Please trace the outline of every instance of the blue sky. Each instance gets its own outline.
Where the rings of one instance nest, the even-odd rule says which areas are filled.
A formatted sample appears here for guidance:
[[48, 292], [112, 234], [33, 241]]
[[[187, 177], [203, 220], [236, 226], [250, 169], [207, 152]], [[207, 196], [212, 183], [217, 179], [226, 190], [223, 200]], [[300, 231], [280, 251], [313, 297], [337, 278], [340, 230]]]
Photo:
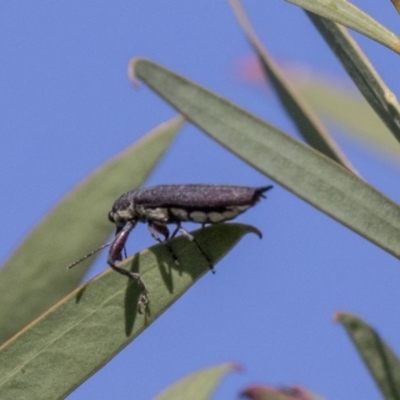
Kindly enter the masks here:
[[[55, 2], [3, 1], [0, 5], [0, 30], [2, 61], [0, 68], [1, 141], [0, 152], [2, 225], [0, 259], [5, 260], [22, 239], [60, 199], [89, 173], [159, 124], [175, 115], [173, 110], [144, 86], [135, 91], [129, 84], [126, 71], [130, 57], [144, 56], [208, 87], [290, 133], [297, 135], [271, 93], [240, 81], [235, 71], [239, 60], [250, 55], [251, 51], [226, 1], [191, 2], [174, 0], [169, 2]], [[328, 399], [379, 399], [379, 394], [342, 328], [334, 323], [332, 317], [337, 310], [356, 313], [377, 329], [396, 352], [400, 355], [398, 301], [399, 261], [311, 207], [276, 184], [267, 199], [240, 217], [239, 221], [257, 226], [264, 233], [263, 241], [249, 235], [217, 268], [217, 273], [204, 278], [137, 339], [68, 398], [75, 400], [91, 398], [149, 399], [178, 379], [198, 369], [230, 361], [241, 363], [246, 371], [227, 378], [216, 395], [217, 400], [233, 398], [248, 384], [261, 383], [276, 385], [301, 384]], [[176, 183], [222, 183], [255, 186], [269, 184], [270, 180], [245, 165], [193, 127], [187, 125], [147, 184]], [[346, 80], [344, 72], [302, 12], [284, 1], [244, 2], [258, 33], [272, 55], [279, 59], [304, 64]], [[399, 168], [347, 139], [339, 131], [333, 131], [334, 136], [363, 177], [394, 200], [399, 202], [398, 178]], [[390, 88], [398, 94], [398, 56], [355, 33], [356, 38]], [[394, 31], [399, 19], [390, 2], [366, 0], [355, 3]], [[154, 243], [143, 225], [131, 235], [128, 252], [133, 253]], [[90, 276], [106, 268], [104, 256]]]

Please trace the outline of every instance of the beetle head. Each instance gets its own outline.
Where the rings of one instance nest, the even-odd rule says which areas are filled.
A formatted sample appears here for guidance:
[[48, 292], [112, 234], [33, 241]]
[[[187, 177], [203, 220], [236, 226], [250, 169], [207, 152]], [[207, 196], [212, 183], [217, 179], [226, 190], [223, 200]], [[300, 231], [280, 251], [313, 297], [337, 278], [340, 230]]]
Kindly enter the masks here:
[[116, 225], [116, 234], [118, 234], [129, 221], [136, 221], [137, 217], [134, 208], [134, 203], [132, 198], [129, 199], [126, 193], [116, 200], [108, 214], [108, 219]]

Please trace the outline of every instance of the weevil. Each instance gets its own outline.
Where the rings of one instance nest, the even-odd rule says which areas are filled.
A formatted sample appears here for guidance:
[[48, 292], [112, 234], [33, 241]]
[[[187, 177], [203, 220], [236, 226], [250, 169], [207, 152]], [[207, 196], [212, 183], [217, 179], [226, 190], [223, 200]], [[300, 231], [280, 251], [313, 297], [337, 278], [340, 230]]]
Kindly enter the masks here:
[[[168, 240], [174, 238], [179, 231], [183, 236], [194, 242], [209, 263], [211, 271], [214, 267], [207, 255], [192, 235], [181, 226], [183, 222], [190, 222], [199, 223], [203, 227], [207, 224], [216, 224], [231, 220], [255, 205], [262, 198], [266, 198], [264, 193], [272, 189], [272, 185], [260, 187], [252, 187], [221, 185], [189, 184], [187, 185], [163, 185], [133, 190], [123, 194], [115, 201], [108, 215], [109, 220], [116, 225], [116, 232], [113, 241], [103, 246], [69, 266], [69, 268], [101, 249], [110, 245], [107, 261], [110, 267], [116, 271], [137, 281], [142, 290], [139, 298], [138, 305], [139, 312], [142, 312], [143, 308], [148, 302], [147, 289], [139, 274], [127, 270], [116, 265], [117, 262], [122, 260], [122, 253], [130, 233], [135, 227], [138, 222], [147, 223], [150, 233], [155, 240], [167, 246], [176, 264], [178, 264], [178, 259], [168, 244]], [[168, 224], [174, 224], [175, 228], [170, 236]]]

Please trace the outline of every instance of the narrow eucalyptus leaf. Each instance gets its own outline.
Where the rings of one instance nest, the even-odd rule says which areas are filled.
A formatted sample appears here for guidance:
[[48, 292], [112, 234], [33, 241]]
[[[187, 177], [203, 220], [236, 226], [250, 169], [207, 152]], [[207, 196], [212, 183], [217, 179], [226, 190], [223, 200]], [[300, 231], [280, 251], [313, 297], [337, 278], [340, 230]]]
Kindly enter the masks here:
[[238, 0], [231, 0], [232, 7], [247, 38], [256, 53], [265, 74], [271, 83], [282, 105], [295, 124], [300, 134], [309, 145], [342, 165], [346, 168], [355, 173], [355, 170], [339, 148], [321, 121], [292, 83], [283, 74], [268, 53], [253, 29]]
[[384, 83], [365, 55], [356, 43], [351, 37], [345, 28], [327, 19], [309, 12], [306, 12], [308, 16], [330, 47], [342, 64], [355, 84], [363, 95], [367, 101], [398, 141], [400, 143], [400, 108], [395, 96]]
[[285, 0], [288, 2], [294, 4], [314, 13], [352, 29], [378, 42], [399, 54], [400, 52], [400, 40], [396, 35], [350, 2], [346, 0]]
[[[194, 243], [183, 237], [179, 237], [169, 242], [180, 261], [180, 267], [176, 266], [170, 254], [164, 245], [156, 245], [124, 261], [120, 266], [139, 272], [148, 289], [150, 302], [144, 314], [137, 313], [137, 302], [140, 291], [137, 283], [109, 269], [91, 281], [72, 292], [43, 315], [3, 345], [0, 349], [0, 400], [30, 399], [37, 400], [63, 398], [93, 374], [143, 331], [194, 284], [199, 279], [209, 271], [209, 264]], [[222, 224], [192, 232], [195, 237], [214, 264], [227, 254], [247, 233], [259, 233], [255, 228], [239, 224]]]
[[218, 142], [248, 163], [321, 211], [335, 219], [396, 257], [400, 258], [400, 207], [361, 179], [324, 155], [292, 138], [281, 131], [219, 96], [184, 78], [148, 60], [138, 59], [131, 62], [131, 78], [139, 78], [188, 118], [193, 123]]
[[387, 400], [400, 400], [400, 362], [398, 358], [381, 338], [378, 333], [362, 320], [359, 318], [350, 314], [340, 313], [336, 315], [336, 320], [343, 325], [357, 349], [365, 364], [382, 393], [383, 397]]

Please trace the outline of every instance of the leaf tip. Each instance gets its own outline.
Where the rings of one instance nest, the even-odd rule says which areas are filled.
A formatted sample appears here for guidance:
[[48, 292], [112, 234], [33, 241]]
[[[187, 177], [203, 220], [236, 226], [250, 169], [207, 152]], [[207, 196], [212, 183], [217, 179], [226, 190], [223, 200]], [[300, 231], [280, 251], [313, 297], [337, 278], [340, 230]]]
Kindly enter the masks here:
[[339, 311], [334, 313], [333, 318], [334, 322], [340, 324], [345, 325], [357, 319], [353, 314], [347, 312]]
[[340, 323], [342, 322], [342, 318], [344, 314], [343, 312], [335, 312], [333, 315], [333, 321], [336, 323]]
[[137, 89], [139, 88], [139, 81], [136, 75], [136, 67], [137, 63], [144, 59], [139, 57], [138, 57], [130, 60], [128, 64], [128, 76], [131, 83], [134, 88]]
[[234, 362], [230, 362], [232, 363], [229, 363], [231, 370], [231, 371], [238, 372], [244, 372], [245, 368], [240, 363]]
[[246, 226], [248, 227], [248, 232], [250, 233], [254, 233], [257, 237], [258, 235], [259, 239], [262, 239], [263, 236], [261, 231], [257, 228], [251, 225]]
[[397, 40], [393, 43], [392, 48], [397, 54], [400, 54], [400, 40], [398, 37]]

